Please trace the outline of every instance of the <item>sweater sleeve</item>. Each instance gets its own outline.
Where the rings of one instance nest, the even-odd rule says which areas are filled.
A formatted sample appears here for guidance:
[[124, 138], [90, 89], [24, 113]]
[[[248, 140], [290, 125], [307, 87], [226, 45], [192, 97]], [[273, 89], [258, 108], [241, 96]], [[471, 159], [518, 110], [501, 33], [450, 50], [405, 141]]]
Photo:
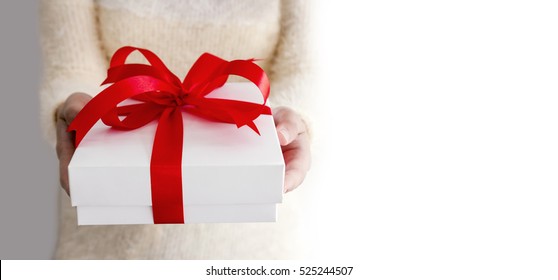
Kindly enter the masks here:
[[311, 11], [312, 1], [288, 0], [283, 0], [281, 3], [281, 25], [280, 36], [271, 68], [270, 74], [271, 84], [270, 104], [273, 106], [288, 106], [296, 110], [303, 115], [306, 121], [308, 121], [308, 111], [310, 108], [310, 98], [312, 94], [313, 66], [311, 52], [311, 41], [309, 35], [311, 28]]
[[55, 130], [54, 115], [57, 106], [64, 102], [69, 95], [74, 92], [84, 92], [92, 95], [96, 94], [106, 73], [107, 60], [102, 51], [98, 31], [95, 5], [92, 0], [42, 0], [40, 4], [40, 31], [43, 66], [41, 86], [39, 94], [41, 126], [45, 138], [51, 145], [55, 145]]

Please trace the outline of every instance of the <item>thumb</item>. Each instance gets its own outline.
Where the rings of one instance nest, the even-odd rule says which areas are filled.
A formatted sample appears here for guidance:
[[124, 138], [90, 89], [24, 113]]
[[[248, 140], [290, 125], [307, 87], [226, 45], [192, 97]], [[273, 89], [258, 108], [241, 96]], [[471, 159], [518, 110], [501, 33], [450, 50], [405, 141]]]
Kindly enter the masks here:
[[276, 124], [276, 128], [281, 146], [285, 146], [289, 144], [297, 138], [299, 134], [303, 133], [306, 127], [300, 116], [293, 110], [289, 108], [285, 107], [278, 107], [274, 114], [274, 119]]
[[83, 108], [92, 98], [89, 94], [78, 92], [70, 95], [67, 99], [60, 111], [58, 117], [64, 120], [68, 126], [74, 119], [77, 115]]

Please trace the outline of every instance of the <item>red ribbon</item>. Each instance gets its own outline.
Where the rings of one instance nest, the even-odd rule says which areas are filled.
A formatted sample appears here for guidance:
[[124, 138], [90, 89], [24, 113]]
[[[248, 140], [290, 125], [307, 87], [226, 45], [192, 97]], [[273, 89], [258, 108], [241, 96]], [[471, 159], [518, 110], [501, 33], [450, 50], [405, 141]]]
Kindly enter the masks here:
[[[153, 144], [150, 167], [152, 200], [154, 224], [171, 223], [184, 223], [182, 187], [182, 158], [183, 136], [182, 110], [218, 122], [234, 123], [239, 127], [246, 125], [259, 134], [258, 130], [253, 121], [262, 114], [271, 114], [270, 108], [265, 105], [270, 89], [268, 77], [260, 67], [253, 63], [254, 59], [227, 61], [205, 52], [194, 64], [182, 82], [163, 63], [156, 55], [149, 50], [127, 46], [116, 51], [111, 60], [107, 78], [102, 84], [112, 84], [95, 97], [82, 109], [68, 128], [68, 131], [76, 131], [76, 148], [94, 124], [100, 119], [107, 125], [117, 129], [126, 130], [137, 129], [158, 118], [158, 124]], [[229, 75], [237, 75], [245, 78], [257, 85], [263, 96], [263, 103], [259, 104], [242, 101], [206, 97], [210, 92], [224, 85]], [[150, 64], [126, 64], [127, 57], [136, 50], [142, 54]], [[143, 102], [137, 104], [118, 106], [120, 102], [130, 98]]]

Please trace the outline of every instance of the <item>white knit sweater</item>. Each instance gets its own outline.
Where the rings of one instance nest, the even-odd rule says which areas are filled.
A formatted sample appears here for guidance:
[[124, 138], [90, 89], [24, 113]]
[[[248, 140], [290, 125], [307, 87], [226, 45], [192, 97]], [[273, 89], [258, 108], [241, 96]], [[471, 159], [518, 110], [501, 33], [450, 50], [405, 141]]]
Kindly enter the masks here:
[[[80, 91], [94, 95], [100, 91], [99, 85], [105, 77], [109, 58], [120, 46], [128, 45], [150, 49], [156, 53], [177, 76], [183, 77], [202, 52], [209, 52], [225, 59], [263, 58], [259, 63], [270, 75], [272, 88], [269, 102], [274, 105], [286, 105], [301, 110], [301, 103], [306, 92], [306, 77], [309, 70], [308, 53], [308, 2], [300, 0], [202, 0], [170, 0], [162, 1], [140, 0], [44, 0], [41, 4], [41, 32], [44, 70], [40, 95], [42, 128], [48, 141], [54, 145], [55, 135], [53, 116], [55, 108], [73, 92]], [[151, 225], [121, 226], [96, 226], [76, 227], [75, 211], [70, 207], [68, 197], [62, 193], [59, 240], [56, 258], [119, 259], [250, 259], [254, 258], [275, 259], [304, 257], [303, 243], [298, 217], [300, 197], [292, 196], [280, 207], [280, 218], [278, 223], [244, 224]], [[131, 61], [141, 59], [137, 55]]]

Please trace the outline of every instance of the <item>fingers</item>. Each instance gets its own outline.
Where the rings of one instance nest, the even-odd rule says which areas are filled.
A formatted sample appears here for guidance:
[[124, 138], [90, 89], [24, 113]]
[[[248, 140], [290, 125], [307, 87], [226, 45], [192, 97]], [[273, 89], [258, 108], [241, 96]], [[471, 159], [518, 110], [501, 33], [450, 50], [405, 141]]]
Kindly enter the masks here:
[[58, 118], [56, 125], [56, 132], [57, 139], [56, 146], [56, 150], [59, 161], [59, 167], [60, 183], [63, 189], [69, 194], [68, 169], [67, 168], [75, 150], [73, 133], [68, 133], [66, 130], [68, 126], [65, 120]]
[[292, 142], [288, 145], [283, 147], [283, 154], [286, 165], [285, 170], [284, 192], [286, 193], [296, 189], [300, 185], [301, 185], [311, 165], [311, 160], [310, 143], [307, 132], [298, 135], [297, 139]]
[[280, 144], [281, 145], [286, 166], [285, 173], [284, 192], [287, 193], [297, 188], [303, 181], [310, 167], [311, 162], [310, 141], [307, 133], [307, 127], [300, 115], [293, 110], [287, 107], [279, 107], [275, 109], [273, 114]]
[[296, 139], [298, 135], [306, 131], [306, 126], [301, 117], [293, 110], [287, 107], [279, 107], [274, 110], [274, 114], [273, 114], [276, 125], [278, 135], [281, 146], [284, 146], [289, 144]]
[[68, 170], [68, 166], [75, 150], [74, 141], [74, 133], [67, 132], [67, 128], [79, 112], [92, 97], [83, 93], [74, 93], [67, 98], [66, 102], [57, 109], [56, 128], [56, 150], [59, 161], [59, 167], [60, 183], [63, 189], [69, 194]]

